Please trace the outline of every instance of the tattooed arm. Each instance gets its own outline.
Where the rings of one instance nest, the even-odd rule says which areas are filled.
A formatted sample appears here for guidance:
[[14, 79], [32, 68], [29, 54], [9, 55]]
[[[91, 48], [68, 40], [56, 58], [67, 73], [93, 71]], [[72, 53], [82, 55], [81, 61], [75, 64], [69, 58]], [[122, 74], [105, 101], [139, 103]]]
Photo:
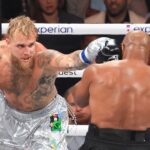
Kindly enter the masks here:
[[47, 69], [51, 68], [55, 68], [57, 72], [58, 71], [72, 70], [81, 69], [82, 69], [88, 65], [86, 64], [90, 64], [94, 62], [96, 57], [100, 51], [101, 51], [105, 48], [108, 48], [106, 49], [111, 50], [110, 46], [111, 47], [116, 47], [116, 44], [114, 39], [112, 39], [105, 37], [101, 37], [89, 43], [89, 45], [84, 49], [86, 50], [80, 50], [72, 52], [74, 53], [67, 54], [63, 54], [57, 51], [51, 50], [47, 50], [46, 52], [42, 52], [42, 53], [43, 54], [39, 55], [38, 62], [40, 63], [38, 63], [42, 68], [42, 66], [47, 67]]
[[54, 50], [48, 50], [46, 51], [41, 52], [38, 54], [38, 58], [37, 61], [40, 68], [44, 67], [46, 69], [53, 69], [57, 71], [73, 70], [82, 69], [86, 67], [88, 65], [84, 63], [83, 63], [80, 58], [79, 55], [81, 52], [80, 50], [72, 52], [73, 53], [68, 54], [64, 54]]

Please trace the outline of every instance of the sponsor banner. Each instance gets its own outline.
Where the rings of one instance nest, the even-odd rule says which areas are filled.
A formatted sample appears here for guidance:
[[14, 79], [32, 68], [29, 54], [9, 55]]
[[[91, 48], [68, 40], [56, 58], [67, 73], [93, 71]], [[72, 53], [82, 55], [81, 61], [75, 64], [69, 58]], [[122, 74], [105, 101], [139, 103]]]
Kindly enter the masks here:
[[[135, 30], [140, 30], [148, 33], [149, 35], [150, 33], [150, 24], [49, 24], [37, 23], [35, 24], [38, 29], [38, 34], [42, 34], [57, 35], [93, 35], [91, 34], [97, 35], [101, 34], [112, 35], [123, 35], [130, 31]], [[6, 23], [2, 23], [2, 34], [4, 34], [7, 32], [8, 24]]]
[[84, 35], [88, 34], [86, 35], [97, 34], [120, 34], [122, 30], [124, 33], [126, 32], [125, 27], [125, 25], [122, 25], [118, 28], [114, 25], [111, 24], [111, 28], [110, 29], [110, 25], [106, 24], [50, 24], [46, 25], [40, 24], [42, 25], [38, 25], [38, 33], [41, 34], [55, 34], [60, 35], [58, 34], [65, 35], [63, 34], [72, 35], [76, 34], [79, 35]]
[[83, 71], [85, 70], [78, 70], [74, 71], [69, 71], [59, 72], [58, 77], [63, 78], [69, 78], [67, 77], [72, 78], [81, 78], [83, 74]]
[[128, 24], [127, 26], [126, 24], [127, 30], [127, 32], [132, 31], [140, 31], [138, 30], [143, 31], [147, 33], [150, 34], [150, 24]]

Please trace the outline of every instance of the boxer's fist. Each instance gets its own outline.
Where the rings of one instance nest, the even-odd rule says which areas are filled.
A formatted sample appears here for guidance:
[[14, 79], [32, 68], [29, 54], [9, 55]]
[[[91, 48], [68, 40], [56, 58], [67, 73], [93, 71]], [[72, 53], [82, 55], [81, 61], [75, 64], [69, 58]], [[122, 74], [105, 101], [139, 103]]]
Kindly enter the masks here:
[[89, 64], [93, 62], [96, 58], [96, 57], [100, 51], [101, 51], [105, 48], [109, 51], [116, 49], [117, 47], [114, 39], [109, 38], [105, 37], [100, 37], [102, 38], [99, 38], [89, 43], [90, 44], [86, 47], [87, 48], [80, 53], [80, 58], [82, 62]]

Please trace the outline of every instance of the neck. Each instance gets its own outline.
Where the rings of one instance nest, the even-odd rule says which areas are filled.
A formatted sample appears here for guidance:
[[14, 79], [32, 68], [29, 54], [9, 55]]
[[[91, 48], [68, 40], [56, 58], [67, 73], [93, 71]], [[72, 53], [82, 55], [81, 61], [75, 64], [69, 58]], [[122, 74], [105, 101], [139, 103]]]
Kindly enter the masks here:
[[143, 63], [148, 64], [149, 60], [147, 56], [143, 55], [133, 54], [129, 54], [131, 55], [127, 55], [122, 58], [129, 60], [132, 60], [137, 61], [135, 60], [143, 62], [145, 62]]

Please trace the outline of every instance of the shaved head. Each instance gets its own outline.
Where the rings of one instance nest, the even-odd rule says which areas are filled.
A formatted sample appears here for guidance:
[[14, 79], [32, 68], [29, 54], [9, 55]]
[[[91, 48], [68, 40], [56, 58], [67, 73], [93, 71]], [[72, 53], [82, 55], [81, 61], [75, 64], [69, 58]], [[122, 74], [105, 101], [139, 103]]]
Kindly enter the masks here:
[[129, 42], [135, 39], [138, 39], [139, 41], [143, 40], [143, 42], [148, 44], [150, 39], [148, 34], [146, 32], [142, 31], [131, 31], [127, 33], [123, 41], [123, 43]]
[[150, 39], [149, 35], [145, 32], [141, 31], [129, 31], [131, 32], [127, 33], [123, 40], [122, 44], [122, 48], [123, 58], [141, 59], [145, 60], [146, 64], [148, 60], [149, 60], [150, 56]]

